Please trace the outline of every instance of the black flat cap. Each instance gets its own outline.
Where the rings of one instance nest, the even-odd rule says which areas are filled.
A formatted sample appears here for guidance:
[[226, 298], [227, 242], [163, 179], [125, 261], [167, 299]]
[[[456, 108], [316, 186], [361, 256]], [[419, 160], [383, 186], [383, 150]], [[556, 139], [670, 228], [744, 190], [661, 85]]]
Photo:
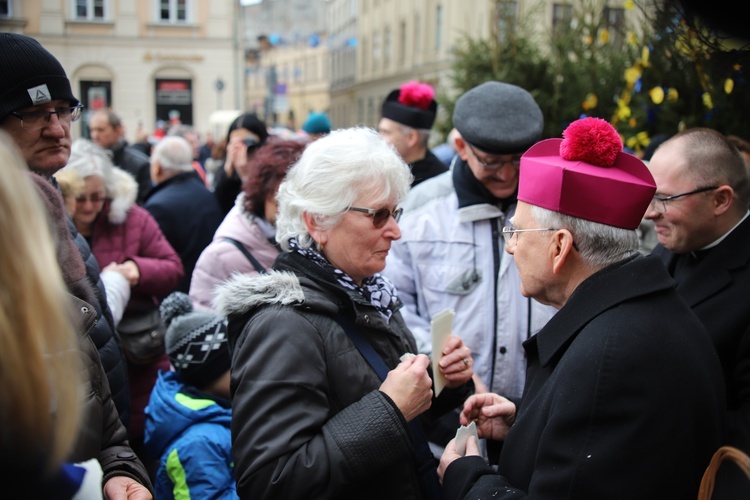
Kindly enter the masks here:
[[494, 81], [489, 81], [479, 85], [463, 94], [456, 103], [453, 115], [453, 124], [465, 141], [480, 150], [492, 155], [502, 155], [522, 153], [540, 140], [543, 131], [544, 121], [543, 115], [538, 105], [529, 92], [515, 85]]

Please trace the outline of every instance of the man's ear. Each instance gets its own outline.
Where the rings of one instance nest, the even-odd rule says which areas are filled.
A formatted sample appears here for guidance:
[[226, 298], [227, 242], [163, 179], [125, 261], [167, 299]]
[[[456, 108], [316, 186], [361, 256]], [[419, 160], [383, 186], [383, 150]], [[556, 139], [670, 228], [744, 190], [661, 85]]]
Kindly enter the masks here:
[[150, 162], [150, 173], [151, 181], [155, 184], [159, 183], [161, 179], [163, 174], [163, 170], [161, 166], [158, 161], [154, 160]]
[[457, 136], [455, 139], [455, 143], [456, 151], [462, 160], [466, 161], [468, 158], [468, 149], [467, 144], [461, 136]]
[[574, 246], [573, 236], [571, 232], [566, 229], [561, 229], [556, 232], [553, 238], [553, 242], [551, 246], [551, 250], [553, 265], [553, 272], [557, 274], [560, 273], [565, 262], [569, 259]]
[[715, 190], [712, 201], [714, 214], [719, 215], [723, 214], [729, 210], [735, 200], [734, 192], [732, 187], [728, 185], [723, 185]]
[[420, 137], [418, 131], [415, 129], [410, 129], [408, 134], [407, 137], [407, 142], [408, 146], [412, 149], [418, 146], [419, 145]]

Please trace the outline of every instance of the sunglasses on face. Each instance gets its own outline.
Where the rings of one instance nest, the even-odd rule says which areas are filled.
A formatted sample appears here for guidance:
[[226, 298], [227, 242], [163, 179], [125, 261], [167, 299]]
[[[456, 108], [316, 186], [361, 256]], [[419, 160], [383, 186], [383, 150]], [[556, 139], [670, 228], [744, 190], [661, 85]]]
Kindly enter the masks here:
[[403, 212], [403, 208], [397, 208], [392, 212], [386, 208], [374, 209], [368, 208], [350, 207], [346, 210], [359, 212], [367, 214], [372, 217], [372, 221], [375, 228], [382, 228], [391, 216], [398, 222]]
[[96, 204], [104, 202], [107, 196], [97, 193], [89, 195], [80, 195], [75, 198], [76, 202], [80, 204], [84, 204], [88, 199], [92, 204]]

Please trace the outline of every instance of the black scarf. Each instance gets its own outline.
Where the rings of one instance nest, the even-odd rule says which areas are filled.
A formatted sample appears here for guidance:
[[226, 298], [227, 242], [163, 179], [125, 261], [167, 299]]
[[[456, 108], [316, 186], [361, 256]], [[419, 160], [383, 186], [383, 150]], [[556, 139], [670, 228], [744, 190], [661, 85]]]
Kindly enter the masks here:
[[318, 265], [342, 286], [358, 293], [370, 303], [388, 322], [398, 301], [396, 289], [390, 281], [379, 273], [364, 279], [361, 286], [357, 285], [347, 273], [336, 268], [319, 252], [313, 248], [302, 248], [295, 238], [289, 239], [289, 245], [292, 250]]
[[517, 202], [517, 188], [513, 195], [506, 198], [496, 198], [474, 175], [467, 162], [457, 157], [453, 167], [453, 180], [458, 199], [459, 209], [470, 206], [482, 204], [489, 204], [497, 206], [506, 214], [509, 207]]

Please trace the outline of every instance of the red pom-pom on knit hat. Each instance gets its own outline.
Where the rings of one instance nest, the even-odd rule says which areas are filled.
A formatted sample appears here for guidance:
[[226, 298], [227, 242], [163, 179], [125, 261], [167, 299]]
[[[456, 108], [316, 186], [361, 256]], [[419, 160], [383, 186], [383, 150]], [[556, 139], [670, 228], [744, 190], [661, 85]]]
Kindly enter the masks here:
[[398, 102], [405, 105], [416, 107], [420, 109], [427, 110], [434, 99], [434, 90], [430, 85], [416, 81], [409, 81], [400, 87]]
[[562, 158], [569, 161], [583, 161], [590, 164], [602, 167], [612, 167], [623, 147], [622, 138], [610, 123], [603, 119], [591, 117], [587, 117], [573, 122], [565, 129], [559, 151]]

